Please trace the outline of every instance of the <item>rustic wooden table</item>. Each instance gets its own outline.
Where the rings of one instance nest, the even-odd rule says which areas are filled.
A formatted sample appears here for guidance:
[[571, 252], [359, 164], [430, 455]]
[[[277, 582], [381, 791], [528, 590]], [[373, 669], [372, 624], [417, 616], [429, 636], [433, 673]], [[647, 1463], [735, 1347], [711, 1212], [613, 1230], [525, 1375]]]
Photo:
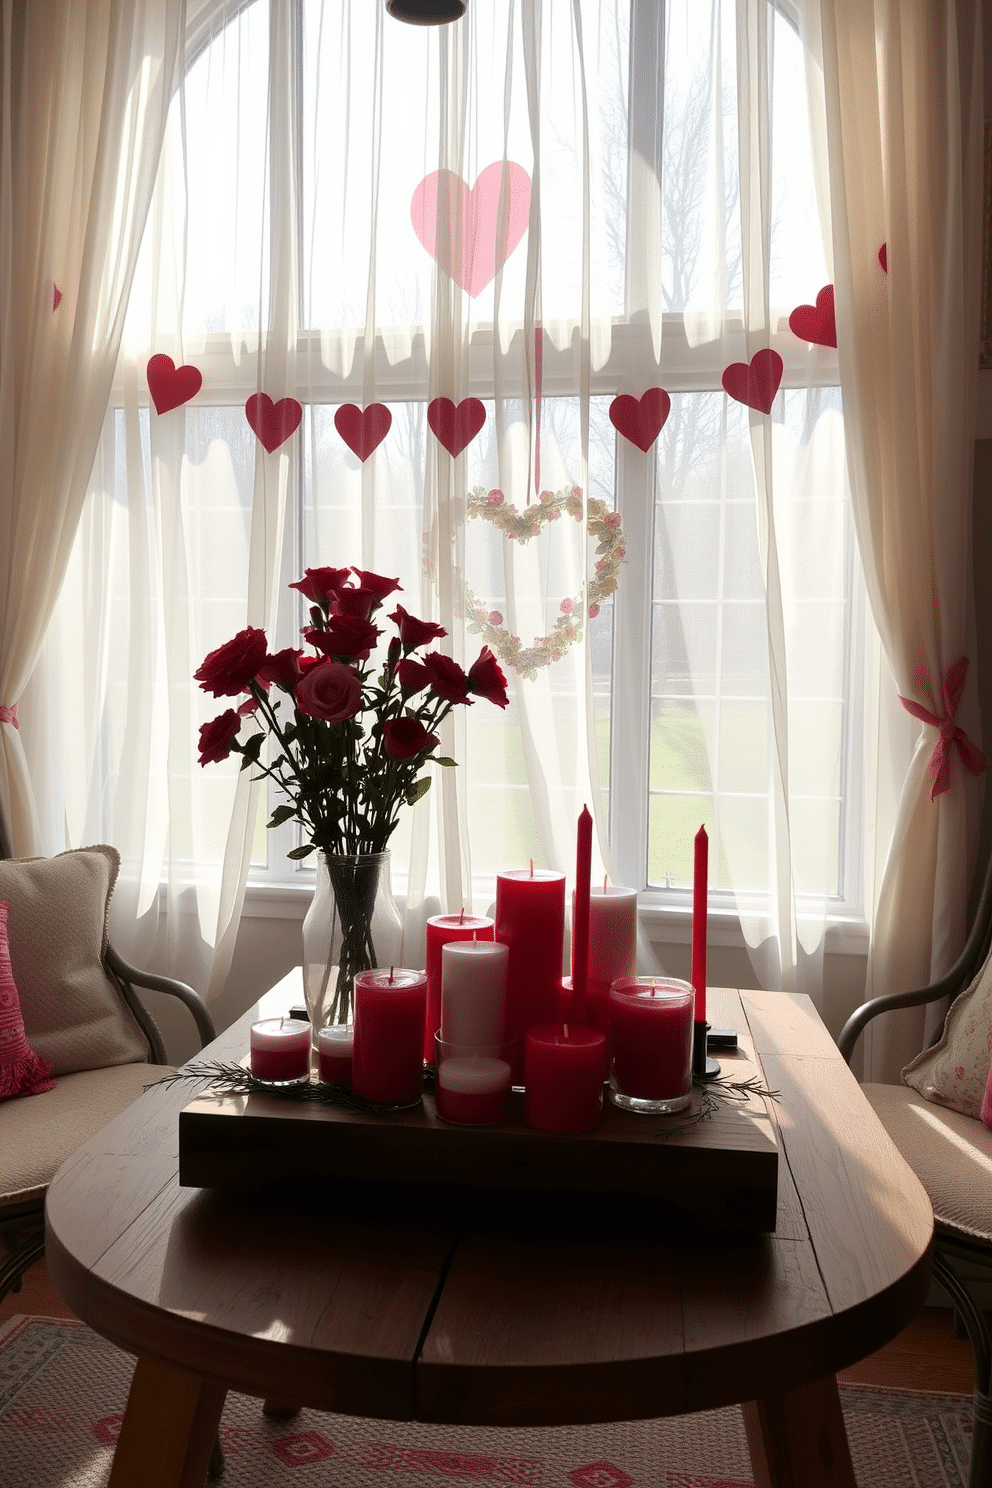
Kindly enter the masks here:
[[[744, 1054], [757, 1049], [769, 1085], [778, 1091], [779, 1191], [776, 1232], [733, 1241], [644, 1232], [627, 1222], [583, 1232], [508, 1216], [506, 1224], [468, 1229], [430, 1212], [384, 1219], [329, 1192], [289, 1205], [178, 1186], [178, 1117], [197, 1087], [160, 1085], [80, 1149], [55, 1177], [47, 1202], [47, 1259], [55, 1285], [81, 1318], [138, 1359], [110, 1482], [112, 1488], [201, 1488], [227, 1389], [327, 1410], [389, 1419], [484, 1425], [559, 1425], [673, 1415], [742, 1402], [757, 1488], [855, 1488], [834, 1374], [894, 1337], [923, 1303], [929, 1282], [932, 1215], [926, 1195], [881, 1128], [808, 999], [784, 994], [710, 990], [709, 1013], [717, 1024], [737, 1027]], [[205, 1051], [204, 1059], [242, 1058], [255, 1009]]]

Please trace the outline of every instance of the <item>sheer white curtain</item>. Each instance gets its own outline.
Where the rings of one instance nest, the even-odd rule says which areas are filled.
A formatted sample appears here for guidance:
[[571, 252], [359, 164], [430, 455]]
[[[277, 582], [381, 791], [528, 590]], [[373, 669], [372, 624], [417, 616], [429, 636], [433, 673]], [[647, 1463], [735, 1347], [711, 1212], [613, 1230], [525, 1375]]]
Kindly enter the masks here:
[[[976, 0], [953, 0], [936, 7], [923, 0], [822, 0], [822, 32], [841, 358], [855, 512], [871, 602], [892, 675], [888, 683], [924, 726], [914, 725], [915, 748], [904, 777], [893, 781], [900, 793], [895, 826], [876, 900], [868, 972], [868, 995], [918, 987], [946, 972], [961, 947], [984, 781], [977, 694], [968, 667], [975, 657], [972, 570], [971, 511], [979, 323], [982, 178], [982, 16]], [[879, 1020], [864, 1053], [869, 1078], [893, 1080], [930, 1035], [921, 1008]], [[866, 273], [884, 243], [886, 272]]]
[[[597, 819], [597, 869], [636, 886], [659, 914], [688, 906], [693, 836], [702, 820], [710, 828], [713, 899], [739, 917], [763, 982], [821, 994], [824, 922], [851, 889], [850, 761], [860, 759], [850, 710], [859, 619], [836, 354], [827, 332], [811, 338], [788, 324], [832, 279], [830, 232], [815, 189], [826, 180], [824, 108], [790, 11], [760, 0], [675, 0], [667, 6], [611, 0], [474, 0], [464, 21], [440, 29], [403, 27], [370, 0], [205, 0], [190, 12], [185, 54], [100, 449], [50, 655], [71, 737], [56, 765], [71, 840], [113, 839], [126, 860], [119, 900], [140, 925], [130, 949], [216, 993], [225, 982], [249, 870], [294, 892], [245, 774], [196, 764], [197, 726], [214, 711], [190, 679], [205, 654], [248, 623], [266, 628], [272, 650], [296, 642], [301, 615], [288, 584], [307, 566], [352, 564], [400, 578], [406, 608], [447, 627], [451, 655], [470, 662], [483, 640], [502, 648], [512, 695], [505, 715], [480, 703], [450, 720], [442, 749], [457, 759], [394, 838], [394, 872], [405, 898], [411, 961], [427, 912], [492, 902], [496, 870], [533, 861], [572, 871], [577, 814], [588, 801]], [[245, 401], [256, 394], [300, 403], [299, 429], [268, 452], [246, 423]], [[480, 398], [486, 421], [456, 454], [431, 429], [428, 403]], [[159, 412], [149, 396], [146, 367], [153, 354], [200, 374], [196, 395]], [[364, 460], [338, 434], [336, 411], [388, 406], [390, 433]], [[649, 422], [653, 388], [666, 389], [669, 417], [640, 443], [618, 432], [617, 394]], [[532, 539], [520, 524], [544, 509], [548, 519]]]
[[[67, 566], [107, 405], [128, 294], [176, 78], [184, 9], [180, 0], [4, 0], [0, 12], [0, 284], [3, 288], [0, 315], [0, 589], [0, 814], [15, 854], [38, 853], [46, 845], [17, 709], [35, 666]], [[46, 780], [39, 782], [43, 821], [51, 824]]]

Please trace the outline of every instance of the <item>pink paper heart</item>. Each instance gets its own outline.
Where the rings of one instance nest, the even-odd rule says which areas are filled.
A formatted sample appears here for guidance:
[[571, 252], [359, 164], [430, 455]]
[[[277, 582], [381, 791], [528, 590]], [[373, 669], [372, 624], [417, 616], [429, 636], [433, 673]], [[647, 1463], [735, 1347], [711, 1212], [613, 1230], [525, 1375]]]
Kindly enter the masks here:
[[57, 310], [63, 298], [63, 293], [57, 284], [53, 280], [53, 300], [52, 309], [53, 313]]
[[639, 400], [632, 395], [622, 394], [613, 399], [609, 409], [610, 420], [622, 436], [645, 452], [649, 450], [668, 418], [671, 405], [669, 394], [659, 386], [648, 389]]
[[451, 399], [440, 397], [429, 402], [427, 415], [429, 425], [438, 440], [452, 457], [456, 457], [472, 441], [482, 428], [486, 420], [485, 408], [481, 400], [473, 397], [467, 398], [455, 405]]
[[888, 272], [887, 255], [887, 243], [883, 242], [878, 252], [878, 259], [882, 268], [886, 273]]
[[266, 393], [258, 393], [248, 398], [245, 407], [247, 421], [267, 452], [271, 453], [294, 433], [302, 420], [302, 406], [295, 398], [285, 397], [275, 403]]
[[363, 462], [371, 455], [385, 437], [391, 427], [392, 417], [390, 410], [383, 403], [372, 403], [362, 410], [353, 404], [344, 404], [335, 413], [334, 422], [339, 435], [356, 456]]
[[186, 403], [198, 393], [202, 385], [202, 373], [193, 365], [184, 365], [176, 368], [172, 358], [164, 354], [156, 354], [149, 359], [146, 370], [147, 383], [157, 413], [161, 415]]
[[473, 189], [459, 176], [445, 169], [429, 174], [415, 189], [411, 205], [412, 222], [420, 242], [448, 275], [474, 298], [489, 284], [518, 245], [528, 226], [532, 184], [526, 169], [513, 162], [495, 162], [481, 172]]
[[836, 348], [837, 342], [833, 285], [828, 284], [821, 289], [817, 296], [815, 305], [804, 304], [797, 307], [789, 317], [789, 327], [799, 339], [807, 342]]
[[765, 414], [770, 413], [780, 384], [783, 371], [783, 360], [775, 350], [763, 349], [754, 355], [750, 363], [734, 363], [726, 368], [722, 377], [722, 384], [726, 393], [737, 401]]

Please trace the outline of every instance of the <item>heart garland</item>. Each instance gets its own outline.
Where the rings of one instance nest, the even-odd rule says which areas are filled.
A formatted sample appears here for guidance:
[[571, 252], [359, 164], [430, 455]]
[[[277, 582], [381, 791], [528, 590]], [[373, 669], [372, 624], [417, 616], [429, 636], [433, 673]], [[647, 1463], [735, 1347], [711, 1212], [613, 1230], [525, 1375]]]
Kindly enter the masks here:
[[817, 294], [815, 305], [803, 304], [794, 309], [789, 318], [789, 327], [799, 339], [811, 343], [836, 348], [837, 340], [833, 284], [827, 284]]
[[661, 431], [670, 413], [671, 401], [668, 393], [662, 387], [651, 387], [639, 399], [627, 394], [618, 395], [612, 402], [609, 409], [610, 420], [623, 437], [646, 453]]
[[428, 423], [435, 436], [452, 457], [457, 457], [477, 435], [486, 421], [485, 407], [481, 400], [474, 397], [466, 398], [456, 405], [448, 397], [437, 397], [429, 403], [427, 413]]
[[150, 393], [157, 412], [160, 416], [186, 403], [198, 393], [202, 385], [202, 374], [195, 366], [187, 365], [176, 367], [172, 358], [164, 354], [155, 354], [148, 360], [146, 371], [146, 377]]
[[[481, 634], [498, 659], [528, 680], [535, 680], [538, 670], [562, 658], [572, 644], [583, 635], [583, 595], [562, 598], [554, 628], [549, 635], [536, 638], [531, 646], [524, 648], [519, 636], [511, 635], [500, 612], [491, 609], [466, 585], [464, 590], [470, 633]], [[467, 497], [467, 516], [488, 521], [510, 539], [525, 543], [538, 534], [543, 524], [558, 519], [565, 512], [582, 522], [582, 488], [573, 487], [555, 492], [541, 491], [538, 503], [521, 509], [506, 503], [503, 492], [475, 486]], [[620, 514], [610, 509], [601, 499], [588, 499], [587, 532], [597, 541], [595, 575], [588, 587], [585, 608], [590, 619], [598, 615], [601, 601], [618, 587], [620, 567], [627, 548]]]
[[[499, 162], [488, 165], [480, 174], [473, 189], [457, 174], [445, 169], [430, 174], [419, 183], [411, 201], [411, 215], [416, 236], [441, 269], [473, 298], [491, 282], [521, 241], [528, 225], [531, 197], [531, 178], [523, 167], [513, 162]], [[446, 225], [448, 236], [439, 236]]]
[[275, 403], [265, 392], [255, 394], [248, 398], [245, 405], [245, 412], [248, 423], [268, 453], [272, 453], [294, 433], [302, 419], [302, 405], [293, 397], [284, 397]]
[[780, 383], [784, 367], [782, 358], [778, 352], [766, 347], [754, 354], [750, 363], [733, 363], [725, 369], [722, 378], [722, 385], [727, 394], [735, 400], [764, 414], [770, 414]]
[[351, 403], [340, 406], [334, 417], [335, 427], [345, 443], [363, 463], [374, 451], [386, 436], [392, 424], [392, 413], [385, 404], [372, 403], [363, 410]]

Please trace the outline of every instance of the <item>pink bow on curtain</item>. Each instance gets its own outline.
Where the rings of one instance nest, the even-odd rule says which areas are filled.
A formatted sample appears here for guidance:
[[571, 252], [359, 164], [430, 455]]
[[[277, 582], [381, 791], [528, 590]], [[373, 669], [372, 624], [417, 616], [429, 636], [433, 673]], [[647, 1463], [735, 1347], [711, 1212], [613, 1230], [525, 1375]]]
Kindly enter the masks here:
[[19, 728], [17, 705], [15, 704], [10, 706], [0, 705], [0, 723], [5, 722], [12, 724], [15, 728]]
[[900, 702], [911, 715], [937, 729], [939, 736], [932, 751], [929, 768], [931, 801], [951, 788], [950, 745], [955, 744], [965, 767], [976, 776], [988, 769], [988, 760], [982, 751], [970, 741], [963, 729], [955, 725], [954, 720], [963, 692], [969, 662], [967, 657], [962, 656], [948, 668], [943, 677], [941, 687], [945, 716], [940, 718], [916, 702], [900, 695]]

